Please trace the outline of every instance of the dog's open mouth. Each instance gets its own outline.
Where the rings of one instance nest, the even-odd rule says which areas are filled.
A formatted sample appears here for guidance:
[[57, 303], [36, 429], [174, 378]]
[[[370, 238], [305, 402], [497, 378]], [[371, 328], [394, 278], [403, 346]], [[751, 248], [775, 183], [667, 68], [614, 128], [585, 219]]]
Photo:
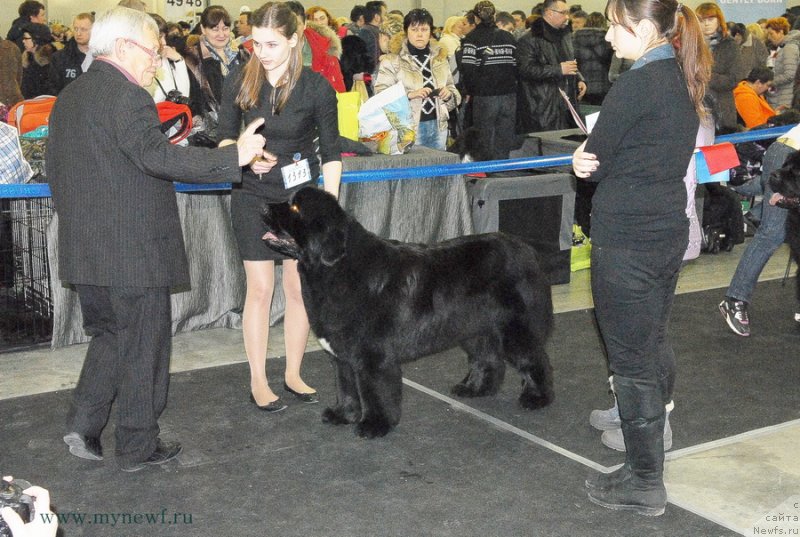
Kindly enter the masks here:
[[297, 258], [298, 250], [298, 246], [294, 239], [290, 237], [280, 237], [271, 231], [267, 231], [262, 237], [262, 240], [272, 249], [282, 254], [293, 258]]

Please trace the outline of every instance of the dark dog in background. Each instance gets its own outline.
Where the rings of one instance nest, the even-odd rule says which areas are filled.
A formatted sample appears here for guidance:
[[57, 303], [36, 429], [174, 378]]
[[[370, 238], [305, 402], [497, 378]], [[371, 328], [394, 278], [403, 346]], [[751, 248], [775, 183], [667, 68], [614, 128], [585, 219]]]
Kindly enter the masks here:
[[337, 378], [337, 403], [323, 412], [323, 421], [334, 424], [356, 423], [356, 434], [367, 438], [385, 436], [400, 421], [402, 394], [401, 363], [458, 346], [468, 354], [469, 371], [464, 379], [452, 388], [452, 394], [468, 398], [495, 394], [503, 381], [506, 360], [522, 375], [521, 406], [528, 409], [542, 408], [554, 400], [552, 369], [544, 346], [554, 323], [548, 280], [539, 267], [536, 252], [522, 240], [499, 233], [463, 237], [430, 246], [385, 240], [367, 231], [341, 208], [333, 195], [309, 186], [297, 192], [289, 203], [268, 206], [263, 217], [269, 231], [263, 236], [269, 247], [298, 260], [303, 296], [311, 327], [325, 349], [333, 355]]
[[[788, 157], [781, 168], [772, 174], [770, 178], [770, 186], [773, 191], [784, 197], [776, 204], [788, 210], [786, 226], [786, 241], [789, 245], [792, 258], [797, 266], [800, 266], [800, 152], [795, 152]], [[798, 302], [798, 311], [800, 312], [800, 278], [796, 285], [796, 295]], [[794, 318], [800, 323], [800, 313], [797, 313]]]
[[480, 129], [476, 127], [469, 127], [461, 132], [455, 140], [449, 149], [450, 152], [458, 154], [462, 163], [485, 161], [493, 160], [492, 159], [482, 133]]

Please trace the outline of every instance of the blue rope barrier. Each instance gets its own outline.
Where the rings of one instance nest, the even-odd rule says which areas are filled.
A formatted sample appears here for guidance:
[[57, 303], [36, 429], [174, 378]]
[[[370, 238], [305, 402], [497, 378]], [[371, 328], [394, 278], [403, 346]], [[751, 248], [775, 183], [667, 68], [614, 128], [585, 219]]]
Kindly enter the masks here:
[[[354, 183], [424, 178], [485, 172], [490, 173], [528, 169], [535, 169], [571, 165], [572, 155], [541, 156], [502, 160], [389, 169], [350, 171], [342, 173], [342, 183]], [[790, 130], [793, 125], [719, 136], [714, 143], [730, 142], [735, 144], [776, 138]], [[39, 198], [51, 196], [48, 184], [15, 184], [13, 185], [0, 185], [0, 198]], [[231, 183], [199, 184], [175, 183], [176, 192], [199, 192], [229, 190]]]

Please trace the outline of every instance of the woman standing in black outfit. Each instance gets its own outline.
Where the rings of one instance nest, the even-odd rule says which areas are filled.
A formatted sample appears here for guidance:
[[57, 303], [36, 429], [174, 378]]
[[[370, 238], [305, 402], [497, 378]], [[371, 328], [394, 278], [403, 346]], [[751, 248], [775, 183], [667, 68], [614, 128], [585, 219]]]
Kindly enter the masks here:
[[[338, 141], [337, 106], [335, 91], [322, 76], [303, 66], [301, 35], [295, 14], [282, 3], [269, 2], [252, 14], [253, 55], [245, 65], [231, 72], [225, 81], [220, 113], [219, 135], [223, 140], [220, 145], [230, 143], [238, 137], [241, 125], [262, 117], [266, 120], [262, 133], [266, 140], [264, 157], [251, 163], [244, 173], [241, 187], [233, 189], [231, 205], [233, 228], [244, 264], [247, 286], [243, 317], [244, 344], [251, 371], [251, 400], [262, 410], [273, 412], [286, 407], [268, 385], [265, 365], [269, 328], [269, 314], [274, 286], [275, 260], [283, 260], [283, 286], [286, 296], [284, 327], [286, 347], [286, 366], [284, 390], [305, 402], [317, 402], [317, 393], [301, 379], [300, 368], [309, 332], [309, 325], [302, 298], [296, 261], [287, 259], [271, 250], [261, 241], [265, 231], [260, 215], [264, 204], [288, 201], [293, 193], [304, 186], [315, 184], [322, 170], [325, 191], [338, 195], [342, 167]], [[321, 166], [315, 154], [314, 141], [319, 136]]]
[[605, 98], [601, 114], [589, 138], [573, 155], [573, 168], [577, 176], [598, 182], [593, 201], [591, 278], [596, 317], [607, 351], [626, 449], [626, 463], [616, 472], [592, 476], [586, 482], [590, 501], [605, 507], [657, 517], [664, 512], [667, 498], [663, 482], [665, 406], [671, 399], [675, 376], [675, 356], [665, 336], [681, 261], [688, 242], [689, 223], [686, 214], [687, 194], [683, 179], [691, 158], [700, 121], [710, 121], [702, 103], [711, 73], [711, 56], [693, 11], [674, 0], [610, 0], [605, 11], [611, 25], [606, 36], [619, 58], [635, 60], [630, 70], [620, 76]]

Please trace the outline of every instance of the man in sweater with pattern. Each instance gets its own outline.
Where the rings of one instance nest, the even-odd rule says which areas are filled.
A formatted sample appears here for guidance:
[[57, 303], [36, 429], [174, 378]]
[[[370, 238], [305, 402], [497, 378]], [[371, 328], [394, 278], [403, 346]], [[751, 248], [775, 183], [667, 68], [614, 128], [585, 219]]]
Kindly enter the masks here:
[[516, 114], [517, 45], [512, 33], [501, 30], [495, 26], [495, 8], [491, 1], [485, 0], [477, 3], [473, 11], [480, 22], [463, 40], [461, 65], [462, 81], [465, 93], [472, 102], [472, 124], [480, 129], [484, 145], [493, 160], [508, 159], [510, 151], [516, 146], [515, 128]]

